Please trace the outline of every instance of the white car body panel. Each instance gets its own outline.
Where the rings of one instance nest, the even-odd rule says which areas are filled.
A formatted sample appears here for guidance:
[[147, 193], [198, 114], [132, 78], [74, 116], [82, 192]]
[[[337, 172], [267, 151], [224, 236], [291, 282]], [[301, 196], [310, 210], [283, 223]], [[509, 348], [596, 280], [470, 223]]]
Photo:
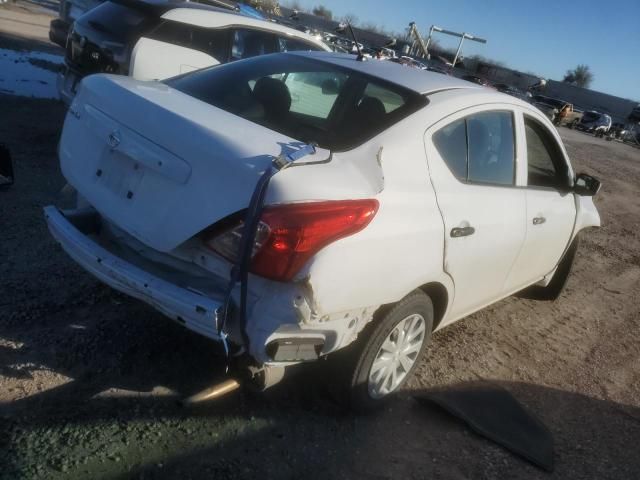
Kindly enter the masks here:
[[[246, 332], [251, 340], [249, 353], [259, 362], [270, 363], [264, 345], [276, 338], [322, 338], [326, 355], [351, 343], [381, 305], [397, 302], [415, 289], [436, 283], [447, 292], [439, 328], [542, 279], [554, 270], [567, 245], [580, 229], [599, 225], [599, 217], [591, 198], [527, 189], [526, 145], [522, 118], [523, 111], [545, 124], [566, 154], [554, 127], [541, 113], [517, 99], [438, 74], [403, 68], [390, 62], [357, 62], [351, 55], [291, 53], [307, 55], [374, 75], [429, 95], [429, 104], [356, 148], [341, 153], [318, 149], [313, 158], [330, 162], [282, 170], [272, 178], [266, 198], [267, 205], [324, 200], [375, 199], [380, 203], [378, 212], [366, 229], [328, 245], [311, 258], [290, 283], [277, 282], [250, 275]], [[257, 180], [279, 154], [298, 148], [295, 140], [204, 103], [163, 84], [104, 74], [86, 78], [67, 116], [60, 144], [61, 167], [66, 179], [107, 222], [122, 230], [120, 239], [148, 258], [167, 265], [178, 259], [220, 279], [228, 278], [231, 263], [193, 241], [196, 234], [219, 220], [246, 208]], [[431, 142], [431, 135], [449, 122], [477, 111], [512, 110], [516, 119], [516, 184], [509, 187], [464, 184], [455, 179]], [[90, 258], [108, 255], [82, 241], [54, 210], [46, 210], [51, 231], [73, 258], [103, 281], [158, 308], [172, 318], [183, 317], [187, 327], [215, 339], [217, 334], [203, 331], [195, 316], [158, 294], [147, 295], [135, 266], [105, 271], [95, 266]], [[477, 227], [475, 236], [451, 239], [449, 231], [465, 222]], [[216, 309], [218, 295], [202, 291], [207, 313]], [[548, 221], [538, 229], [530, 226], [532, 215], [545, 215]], [[238, 340], [238, 330], [231, 327], [230, 338]], [[106, 264], [124, 265], [115, 258]]]
[[576, 204], [577, 210], [576, 223], [573, 234], [574, 238], [577, 233], [586, 228], [595, 227], [601, 227], [601, 219], [593, 201], [592, 197], [578, 196]]
[[[130, 68], [130, 76], [139, 80], [151, 80], [164, 79], [191, 71], [216, 65], [220, 63], [217, 59], [203, 52], [173, 44], [143, 37], [136, 44], [132, 52]], [[162, 52], [162, 57], [157, 56], [157, 52]]]
[[165, 19], [194, 25], [206, 28], [218, 28], [230, 26], [253, 27], [251, 28], [261, 29], [277, 33], [282, 33], [321, 45], [325, 45], [318, 41], [312, 36], [292, 28], [276, 23], [230, 12], [216, 11], [185, 8], [173, 8], [161, 16]]
[[[129, 71], [130, 76], [139, 80], [161, 80], [202, 68], [213, 66], [220, 63], [225, 59], [217, 59], [212, 56], [200, 51], [153, 39], [141, 37], [134, 47], [131, 58]], [[187, 8], [175, 8], [162, 15], [163, 19], [201, 27], [215, 29], [236, 27], [241, 28], [251, 28], [265, 31], [301, 40], [314, 45], [326, 51], [330, 51], [329, 47], [314, 37], [297, 30], [275, 23], [231, 13]]]

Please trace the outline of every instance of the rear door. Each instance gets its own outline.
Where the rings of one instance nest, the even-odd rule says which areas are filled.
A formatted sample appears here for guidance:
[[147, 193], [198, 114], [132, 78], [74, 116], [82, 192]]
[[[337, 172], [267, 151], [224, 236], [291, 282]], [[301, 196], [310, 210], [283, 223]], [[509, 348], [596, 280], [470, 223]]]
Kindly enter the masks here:
[[522, 125], [526, 142], [527, 158], [527, 182], [526, 190], [527, 216], [526, 220], [527, 230], [526, 240], [521, 254], [513, 269], [511, 282], [524, 286], [541, 279], [555, 268], [567, 247], [573, 231], [576, 215], [575, 199], [569, 188], [572, 175], [571, 169], [556, 136], [543, 122], [530, 115], [525, 114], [519, 118]]
[[459, 112], [438, 123], [427, 131], [425, 141], [431, 179], [445, 226], [445, 244], [444, 269], [454, 280], [455, 290], [451, 314], [457, 318], [480, 308], [509, 292], [511, 288], [507, 281], [511, 268], [519, 254], [525, 238], [526, 228], [525, 222], [526, 202], [525, 191], [517, 185], [517, 159], [523, 152], [516, 142], [514, 112], [508, 104], [489, 107], [478, 107]]

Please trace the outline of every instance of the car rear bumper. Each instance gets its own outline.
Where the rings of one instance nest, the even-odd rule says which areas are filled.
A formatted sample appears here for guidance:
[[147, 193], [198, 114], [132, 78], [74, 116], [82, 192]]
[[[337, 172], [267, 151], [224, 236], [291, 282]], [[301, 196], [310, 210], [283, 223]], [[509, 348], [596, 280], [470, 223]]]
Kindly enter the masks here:
[[221, 298], [215, 299], [178, 286], [158, 277], [115, 255], [104, 248], [77, 227], [59, 210], [53, 206], [46, 206], [44, 212], [49, 230], [68, 255], [87, 271], [112, 288], [143, 301], [195, 332], [215, 340], [222, 340], [216, 331], [223, 302]]
[[81, 79], [77, 74], [67, 67], [65, 69], [57, 74], [56, 83], [58, 93], [60, 99], [67, 107], [71, 105], [76, 93], [76, 89]]

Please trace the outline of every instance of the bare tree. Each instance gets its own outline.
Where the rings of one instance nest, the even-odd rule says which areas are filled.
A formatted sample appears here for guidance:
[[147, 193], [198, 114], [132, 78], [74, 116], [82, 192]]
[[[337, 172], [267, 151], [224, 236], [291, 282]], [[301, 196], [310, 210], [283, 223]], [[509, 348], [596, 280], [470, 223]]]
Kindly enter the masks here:
[[477, 62], [480, 62], [493, 66], [505, 68], [507, 67], [506, 63], [502, 61], [492, 59], [479, 54], [476, 54], [469, 57], [468, 58]]
[[303, 11], [305, 11], [298, 0], [289, 0], [281, 3], [283, 4], [283, 5], [292, 10]]
[[351, 24], [353, 26], [357, 25], [357, 24], [359, 20], [357, 16], [353, 14], [349, 13], [342, 17], [341, 20], [342, 22]]
[[358, 25], [359, 29], [389, 37], [395, 37], [395, 34], [386, 30], [385, 28], [371, 21]]
[[568, 70], [563, 79], [563, 82], [575, 85], [582, 88], [589, 88], [593, 80], [594, 76], [590, 70], [590, 66], [581, 64], [574, 69]]
[[324, 18], [328, 20], [332, 20], [333, 16], [332, 11], [325, 7], [325, 6], [321, 5], [317, 6], [312, 9], [312, 13], [316, 16]]
[[281, 16], [280, 6], [277, 0], [248, 0], [249, 5], [252, 7], [265, 12], [270, 15], [274, 15]]

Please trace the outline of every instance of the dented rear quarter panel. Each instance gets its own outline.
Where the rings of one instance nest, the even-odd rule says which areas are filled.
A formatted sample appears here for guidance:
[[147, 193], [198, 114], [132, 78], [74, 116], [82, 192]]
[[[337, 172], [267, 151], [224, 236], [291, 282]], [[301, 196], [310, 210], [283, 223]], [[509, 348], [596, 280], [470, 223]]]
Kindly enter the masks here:
[[[453, 284], [443, 271], [443, 250], [444, 228], [430, 181], [422, 140], [422, 134], [426, 120], [422, 112], [418, 112], [363, 145], [350, 151], [335, 153], [331, 163], [286, 169], [276, 175], [272, 181], [266, 204], [286, 203], [296, 201], [372, 198], [379, 200], [379, 209], [373, 220], [364, 230], [329, 245], [316, 254], [296, 277], [296, 283], [304, 286], [303, 293], [311, 309], [312, 324], [319, 328], [338, 325], [333, 321], [340, 319], [345, 330], [350, 323], [357, 332], [370, 320], [373, 313], [381, 305], [397, 302], [413, 290], [429, 282], [441, 282], [450, 293]], [[338, 332], [339, 344], [346, 344], [352, 340], [346, 332]]]

